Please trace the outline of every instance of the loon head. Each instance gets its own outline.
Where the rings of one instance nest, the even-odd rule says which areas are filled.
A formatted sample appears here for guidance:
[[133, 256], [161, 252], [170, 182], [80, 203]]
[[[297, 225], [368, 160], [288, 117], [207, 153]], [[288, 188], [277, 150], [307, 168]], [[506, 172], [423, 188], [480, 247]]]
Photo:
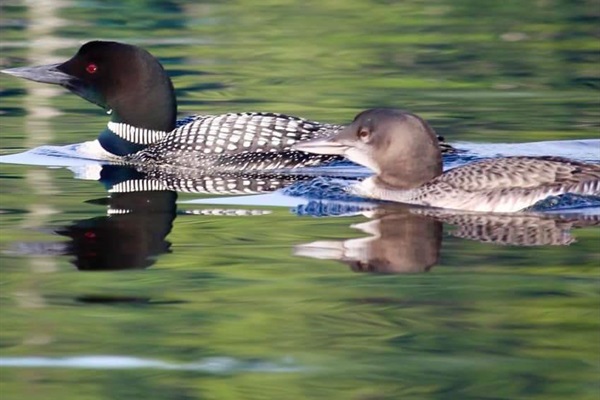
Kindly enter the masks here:
[[2, 72], [33, 81], [60, 85], [89, 101], [107, 110], [112, 110], [112, 121], [120, 123], [124, 123], [135, 127], [152, 130], [169, 132], [175, 128], [177, 106], [172, 83], [162, 66], [150, 53], [136, 46], [116, 42], [92, 41], [83, 45], [73, 57], [63, 63], [31, 67], [25, 67], [3, 70]]
[[417, 187], [442, 174], [442, 157], [435, 132], [423, 119], [409, 112], [390, 109], [370, 109], [358, 114], [352, 123], [324, 138], [297, 143], [293, 148], [302, 151], [320, 154], [332, 154], [343, 155], [349, 159], [374, 171], [381, 182], [395, 188], [405, 189]]

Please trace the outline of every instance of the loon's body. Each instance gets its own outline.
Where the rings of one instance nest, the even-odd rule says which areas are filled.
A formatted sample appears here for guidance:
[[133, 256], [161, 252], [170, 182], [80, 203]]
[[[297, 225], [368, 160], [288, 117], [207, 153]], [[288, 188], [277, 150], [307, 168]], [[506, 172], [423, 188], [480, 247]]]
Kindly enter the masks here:
[[559, 157], [508, 157], [483, 160], [442, 172], [442, 157], [434, 131], [425, 121], [413, 114], [398, 110], [374, 109], [359, 114], [351, 124], [340, 130], [334, 130], [328, 138], [316, 139], [294, 145], [295, 149], [319, 154], [342, 155], [375, 171], [376, 175], [366, 179], [351, 189], [355, 194], [378, 199], [442, 208], [488, 212], [513, 212], [522, 210], [549, 196], [571, 193], [590, 195], [600, 195], [600, 165], [579, 162]]
[[[341, 158], [334, 155], [313, 155], [291, 150], [291, 146], [297, 141], [319, 137], [326, 131], [336, 129], [336, 125], [324, 124], [282, 114], [266, 113], [235, 113], [220, 115], [195, 116], [184, 119], [182, 124], [176, 123], [177, 104], [172, 83], [159, 61], [149, 53], [139, 47], [116, 42], [92, 41], [83, 45], [75, 56], [63, 63], [36, 67], [13, 68], [2, 72], [30, 80], [61, 85], [74, 93], [103, 108], [111, 115], [111, 120], [96, 140], [84, 147], [88, 155], [129, 163], [155, 163], [197, 168], [223, 168], [228, 169], [255, 168], [272, 169], [319, 164]], [[445, 151], [452, 148], [446, 144], [441, 143]]]
[[331, 129], [336, 129], [336, 125], [318, 123], [287, 115], [272, 113], [248, 112], [246, 113], [231, 113], [219, 115], [200, 115], [186, 118], [178, 127], [144, 149], [122, 158], [126, 161], [144, 165], [176, 165], [205, 170], [213, 168], [223, 171], [237, 171], [251, 169], [263, 170], [289, 168], [301, 166], [314, 166], [341, 158], [339, 156], [317, 155], [291, 150], [291, 146], [298, 141], [324, 136]]

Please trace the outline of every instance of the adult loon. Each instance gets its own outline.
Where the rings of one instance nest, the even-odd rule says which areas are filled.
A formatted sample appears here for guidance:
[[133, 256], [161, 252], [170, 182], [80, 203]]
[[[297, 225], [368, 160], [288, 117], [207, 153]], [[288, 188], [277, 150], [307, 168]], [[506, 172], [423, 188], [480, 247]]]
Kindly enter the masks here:
[[333, 133], [329, 137], [316, 139], [294, 145], [294, 149], [320, 154], [341, 155], [376, 172], [375, 176], [367, 178], [351, 189], [355, 194], [373, 198], [434, 207], [485, 212], [513, 212], [522, 210], [549, 196], [562, 194], [567, 192], [588, 195], [600, 195], [600, 165], [584, 163], [558, 157], [511, 157], [487, 159], [442, 172], [442, 157], [434, 131], [423, 119], [406, 111], [383, 109], [371, 109], [358, 114], [350, 125]]
[[[257, 168], [267, 169], [314, 165], [340, 158], [334, 155], [314, 155], [290, 150], [296, 141], [319, 137], [338, 126], [310, 121], [301, 118], [275, 113], [251, 112], [193, 116], [176, 122], [177, 107], [175, 93], [171, 80], [158, 60], [142, 48], [118, 42], [92, 41], [83, 45], [72, 58], [62, 63], [42, 66], [7, 69], [2, 72], [34, 81], [61, 85], [81, 97], [105, 109], [111, 116], [111, 120], [95, 141], [85, 147], [95, 157], [135, 163], [149, 163], [200, 168], [216, 167], [234, 170]], [[440, 138], [442, 149], [446, 151], [452, 149]]]

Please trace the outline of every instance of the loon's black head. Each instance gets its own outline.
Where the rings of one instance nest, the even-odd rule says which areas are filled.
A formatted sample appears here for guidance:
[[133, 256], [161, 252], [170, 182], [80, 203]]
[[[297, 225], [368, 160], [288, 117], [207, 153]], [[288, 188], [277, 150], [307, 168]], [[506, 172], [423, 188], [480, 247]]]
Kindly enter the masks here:
[[72, 58], [62, 63], [32, 67], [26, 67], [3, 70], [2, 72], [34, 81], [60, 85], [89, 101], [107, 110], [112, 110], [112, 120], [145, 129], [169, 132], [175, 128], [176, 118], [176, 101], [173, 86], [162, 66], [151, 54], [139, 47], [116, 42], [93, 41], [84, 44]]
[[292, 149], [319, 154], [339, 154], [376, 172], [380, 180], [389, 185], [398, 188], [408, 188], [420, 186], [442, 173], [442, 155], [435, 132], [424, 120], [414, 114], [402, 110], [386, 109], [371, 109], [362, 112], [356, 116], [352, 123], [322, 139], [311, 140], [294, 144]]

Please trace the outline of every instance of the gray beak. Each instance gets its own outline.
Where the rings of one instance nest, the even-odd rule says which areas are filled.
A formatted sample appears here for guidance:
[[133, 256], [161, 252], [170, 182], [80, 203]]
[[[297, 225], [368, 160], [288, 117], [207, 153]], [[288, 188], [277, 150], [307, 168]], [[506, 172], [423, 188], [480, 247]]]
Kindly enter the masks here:
[[337, 134], [328, 137], [298, 142], [292, 146], [293, 151], [294, 150], [317, 154], [338, 155], [344, 155], [347, 150], [350, 147], [337, 141]]
[[73, 81], [73, 77], [57, 69], [60, 64], [49, 64], [51, 65], [46, 65], [30, 67], [24, 67], [1, 70], [0, 72], [33, 81], [45, 83], [56, 84], [64, 86], [68, 86], [69, 81]]

